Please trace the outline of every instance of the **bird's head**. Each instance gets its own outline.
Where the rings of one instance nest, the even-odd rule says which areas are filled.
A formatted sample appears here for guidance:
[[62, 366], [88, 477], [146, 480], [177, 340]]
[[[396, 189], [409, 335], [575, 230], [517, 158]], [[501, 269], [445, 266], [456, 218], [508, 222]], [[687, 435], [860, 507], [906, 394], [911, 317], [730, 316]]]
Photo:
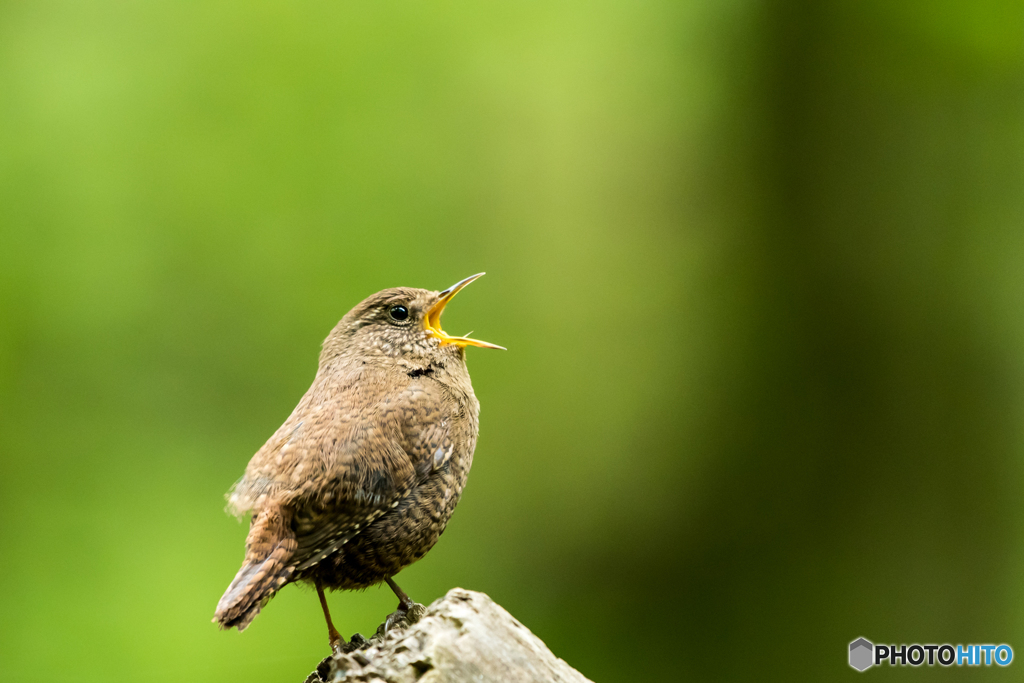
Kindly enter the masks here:
[[446, 306], [459, 291], [485, 273], [479, 273], [463, 280], [441, 292], [403, 287], [386, 289], [367, 298], [347, 313], [325, 341], [321, 362], [328, 358], [345, 355], [400, 357], [416, 360], [436, 356], [461, 355], [466, 346], [499, 349], [504, 347], [467, 337], [451, 336], [441, 328], [440, 318]]

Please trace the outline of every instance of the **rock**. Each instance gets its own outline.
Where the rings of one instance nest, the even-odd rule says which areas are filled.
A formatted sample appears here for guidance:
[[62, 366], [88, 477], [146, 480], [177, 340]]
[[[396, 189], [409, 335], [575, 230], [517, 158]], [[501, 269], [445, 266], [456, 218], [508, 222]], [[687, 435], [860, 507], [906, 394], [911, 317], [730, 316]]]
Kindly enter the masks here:
[[364, 640], [348, 652], [326, 658], [307, 679], [306, 683], [328, 682], [333, 683], [363, 682], [371, 683], [460, 683], [471, 681], [589, 683], [588, 679], [553, 654], [540, 639], [485, 594], [456, 588], [423, 610], [413, 609], [409, 618], [383, 634], [383, 627], [368, 641]]

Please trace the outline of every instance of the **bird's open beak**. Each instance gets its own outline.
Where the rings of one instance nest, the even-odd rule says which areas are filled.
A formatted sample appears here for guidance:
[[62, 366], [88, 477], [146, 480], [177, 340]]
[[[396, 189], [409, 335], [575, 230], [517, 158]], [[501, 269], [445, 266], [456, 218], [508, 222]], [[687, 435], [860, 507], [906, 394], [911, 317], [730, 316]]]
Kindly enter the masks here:
[[473, 346], [504, 350], [505, 348], [494, 344], [465, 337], [456, 337], [450, 336], [441, 329], [440, 318], [445, 307], [457, 293], [472, 282], [486, 273], [478, 273], [459, 282], [440, 293], [439, 299], [430, 308], [424, 318], [424, 325], [427, 333], [439, 339], [442, 345], [449, 344], [455, 344], [460, 347]]

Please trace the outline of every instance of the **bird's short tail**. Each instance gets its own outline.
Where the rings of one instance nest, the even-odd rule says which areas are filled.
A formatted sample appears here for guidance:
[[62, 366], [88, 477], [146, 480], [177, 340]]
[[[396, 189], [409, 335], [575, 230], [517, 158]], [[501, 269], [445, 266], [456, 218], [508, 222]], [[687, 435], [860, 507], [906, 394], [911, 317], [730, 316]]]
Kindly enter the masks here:
[[261, 609], [279, 589], [289, 582], [296, 569], [290, 561], [297, 547], [295, 536], [290, 524], [290, 516], [279, 508], [263, 509], [255, 516], [246, 543], [246, 557], [244, 563], [218, 603], [213, 621], [225, 629], [236, 628], [240, 631], [244, 630]]

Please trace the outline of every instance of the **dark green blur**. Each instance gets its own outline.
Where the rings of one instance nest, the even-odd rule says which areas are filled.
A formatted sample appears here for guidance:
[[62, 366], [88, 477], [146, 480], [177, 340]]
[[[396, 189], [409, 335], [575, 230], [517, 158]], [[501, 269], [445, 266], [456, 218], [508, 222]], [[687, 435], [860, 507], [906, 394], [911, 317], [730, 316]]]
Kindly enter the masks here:
[[[246, 527], [223, 514], [224, 494], [311, 382], [321, 339], [365, 295], [396, 284], [441, 289], [474, 272], [488, 271], [445, 312], [445, 329], [507, 346], [509, 351], [467, 350], [483, 416], [475, 462], [463, 500], [438, 547], [398, 577], [412, 597], [428, 603], [455, 585], [485, 591], [593, 680], [851, 680], [846, 644], [859, 636], [886, 643], [1010, 643], [1024, 665], [1024, 14], [1019, 2], [330, 2], [3, 2], [0, 9], [0, 681], [299, 681], [328, 650], [315, 593], [288, 586], [243, 634], [219, 632], [209, 619], [241, 560]], [[371, 632], [396, 601], [386, 588], [330, 596], [341, 632]], [[958, 682], [1012, 671], [955, 668], [914, 673]], [[876, 669], [863, 675], [887, 681], [912, 672]]]

